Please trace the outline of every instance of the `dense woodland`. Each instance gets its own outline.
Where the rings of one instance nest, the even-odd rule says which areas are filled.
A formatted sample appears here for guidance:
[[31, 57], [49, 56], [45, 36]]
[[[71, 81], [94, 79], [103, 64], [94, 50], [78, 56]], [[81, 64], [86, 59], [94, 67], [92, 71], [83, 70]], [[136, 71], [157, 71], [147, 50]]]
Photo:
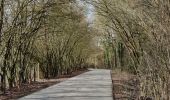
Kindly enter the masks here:
[[[0, 63], [1, 91], [5, 92], [6, 88], [19, 87], [24, 83], [30, 83], [36, 81], [37, 72], [41, 71], [41, 77], [48, 79], [50, 78], [54, 78], [59, 75], [68, 74], [79, 69], [85, 68], [93, 64], [99, 67], [113, 69], [121, 69], [122, 71], [126, 71], [135, 75], [138, 77], [140, 85], [140, 97], [151, 97], [155, 100], [170, 100], [170, 34], [169, 36], [170, 28], [170, 0], [80, 0], [82, 1], [76, 0], [0, 0]], [[93, 15], [94, 19], [93, 22], [89, 22], [87, 18], [89, 5], [93, 7]], [[95, 62], [91, 60], [95, 58]]]
[[138, 76], [140, 83], [140, 93], [141, 97], [145, 98], [146, 97], [150, 97], [154, 100], [170, 100], [170, 1], [168, 0], [88, 0], [87, 2], [93, 5], [95, 9], [96, 17], [95, 28], [97, 26], [103, 36], [103, 43], [104, 51], [105, 65], [113, 68], [114, 69], [118, 68], [119, 69], [133, 73]]
[[41, 71], [40, 72], [41, 77], [49, 79], [49, 78], [53, 78], [59, 75], [68, 74], [74, 71], [81, 69], [85, 67], [87, 58], [93, 50], [91, 44], [93, 37], [93, 30], [90, 28], [85, 16], [86, 8], [81, 6], [74, 0], [40, 0], [0, 0], [1, 7], [0, 10], [0, 67], [1, 87], [1, 91], [5, 92], [6, 89], [14, 87], [20, 87], [23, 83], [27, 83], [36, 82], [37, 72]]

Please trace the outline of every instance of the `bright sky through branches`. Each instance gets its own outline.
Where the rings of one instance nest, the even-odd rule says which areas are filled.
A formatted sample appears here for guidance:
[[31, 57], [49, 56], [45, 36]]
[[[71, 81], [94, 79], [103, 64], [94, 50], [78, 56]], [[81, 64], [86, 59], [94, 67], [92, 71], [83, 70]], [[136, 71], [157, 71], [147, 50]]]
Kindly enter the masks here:
[[92, 22], [94, 19], [94, 14], [93, 10], [94, 12], [94, 7], [92, 5], [88, 5], [88, 12], [87, 17], [89, 22]]
[[86, 7], [86, 11], [85, 11], [87, 18], [88, 22], [92, 23], [94, 19], [94, 7], [91, 5], [84, 2], [80, 0], [76, 0], [78, 1], [80, 6], [85, 6]]

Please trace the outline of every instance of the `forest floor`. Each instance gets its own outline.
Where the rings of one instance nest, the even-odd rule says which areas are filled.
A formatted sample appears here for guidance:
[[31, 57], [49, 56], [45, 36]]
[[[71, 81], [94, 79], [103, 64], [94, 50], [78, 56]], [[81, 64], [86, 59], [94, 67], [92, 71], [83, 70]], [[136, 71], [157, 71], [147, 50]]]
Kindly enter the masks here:
[[117, 71], [113, 71], [112, 74], [113, 90], [113, 99], [116, 100], [138, 100], [139, 92], [139, 83], [135, 75], [130, 74], [126, 72]]
[[11, 89], [6, 91], [6, 94], [1, 94], [0, 96], [0, 100], [11, 100], [15, 99], [28, 95], [32, 93], [48, 87], [64, 81], [68, 79], [69, 78], [76, 76], [88, 71], [89, 70], [79, 70], [75, 72], [71, 72], [73, 73], [69, 75], [63, 75], [59, 76], [54, 79], [41, 79], [37, 82], [36, 82], [29, 84], [22, 84], [22, 85], [19, 89], [16, 87], [15, 87]]

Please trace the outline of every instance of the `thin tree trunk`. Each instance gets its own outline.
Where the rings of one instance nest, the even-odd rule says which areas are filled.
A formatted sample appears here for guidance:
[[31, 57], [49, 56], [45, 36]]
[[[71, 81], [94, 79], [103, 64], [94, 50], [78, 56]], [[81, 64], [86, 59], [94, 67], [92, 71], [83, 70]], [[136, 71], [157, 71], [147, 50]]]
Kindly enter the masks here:
[[2, 40], [1, 41], [2, 37], [2, 31], [3, 25], [4, 13], [4, 1], [6, 0], [1, 0], [0, 13], [0, 44]]

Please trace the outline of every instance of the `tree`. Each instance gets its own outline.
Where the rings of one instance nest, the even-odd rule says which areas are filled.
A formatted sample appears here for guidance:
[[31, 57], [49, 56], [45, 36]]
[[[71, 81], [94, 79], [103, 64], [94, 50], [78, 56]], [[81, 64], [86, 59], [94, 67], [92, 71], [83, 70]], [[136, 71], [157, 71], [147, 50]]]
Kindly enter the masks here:
[[[169, 8], [169, 1], [167, 0], [161, 1], [163, 0], [122, 0], [109, 0], [111, 1], [103, 0], [91, 0], [90, 3], [94, 6], [97, 13], [99, 17], [97, 18], [101, 18], [105, 20], [100, 21], [105, 34], [110, 37], [108, 33], [108, 30], [112, 32], [112, 34], [116, 34], [115, 36], [116, 42], [112, 42], [113, 45], [108, 47], [114, 47], [116, 51], [115, 52], [111, 51], [107, 54], [112, 55], [119, 59], [115, 63], [120, 63], [120, 66], [125, 69], [127, 68], [130, 72], [133, 72], [138, 75], [141, 83], [141, 96], [150, 96], [156, 99], [169, 99], [169, 44], [169, 12], [168, 14]], [[105, 43], [110, 44], [110, 40]], [[122, 59], [126, 59], [124, 63]], [[112, 59], [114, 58], [109, 58]]]

